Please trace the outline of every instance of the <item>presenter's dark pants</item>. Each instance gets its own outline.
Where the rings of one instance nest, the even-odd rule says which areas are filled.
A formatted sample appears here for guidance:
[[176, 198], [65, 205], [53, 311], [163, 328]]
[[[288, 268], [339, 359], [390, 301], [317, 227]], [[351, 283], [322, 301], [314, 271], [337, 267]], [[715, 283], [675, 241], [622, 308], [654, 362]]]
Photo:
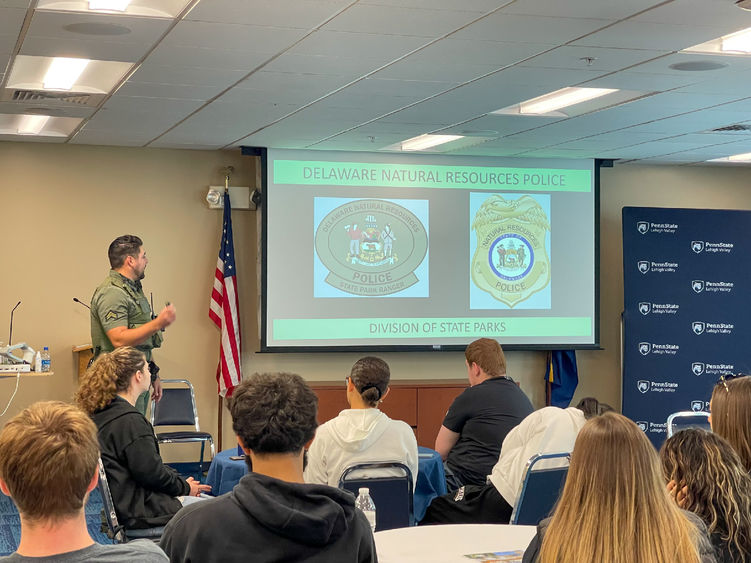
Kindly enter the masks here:
[[512, 513], [513, 509], [492, 484], [484, 485], [466, 485], [455, 491], [433, 499], [419, 525], [476, 523], [495, 524], [508, 524]]

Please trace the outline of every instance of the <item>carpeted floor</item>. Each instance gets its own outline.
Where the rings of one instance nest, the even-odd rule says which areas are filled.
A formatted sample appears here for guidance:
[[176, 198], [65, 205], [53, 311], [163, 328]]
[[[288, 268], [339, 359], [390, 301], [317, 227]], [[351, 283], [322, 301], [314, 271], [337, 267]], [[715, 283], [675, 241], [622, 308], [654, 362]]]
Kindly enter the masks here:
[[[17, 509], [9, 497], [0, 493], [0, 555], [8, 555], [16, 550], [21, 535], [19, 517]], [[88, 529], [93, 539], [100, 543], [110, 544], [113, 542], [100, 530], [101, 524], [100, 512], [103, 506], [98, 489], [94, 489], [91, 494], [85, 510]]]

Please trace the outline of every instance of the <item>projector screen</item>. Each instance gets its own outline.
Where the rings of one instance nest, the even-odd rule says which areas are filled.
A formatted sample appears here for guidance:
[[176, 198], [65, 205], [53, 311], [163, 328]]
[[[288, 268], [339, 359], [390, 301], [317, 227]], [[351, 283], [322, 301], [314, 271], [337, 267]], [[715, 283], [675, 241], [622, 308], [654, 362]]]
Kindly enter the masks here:
[[598, 346], [597, 307], [598, 168], [593, 160], [546, 160], [411, 154], [382, 154], [269, 149], [265, 159], [265, 177], [261, 338], [263, 351], [286, 351], [349, 349], [461, 349], [478, 337], [491, 337], [512, 348], [589, 348]]

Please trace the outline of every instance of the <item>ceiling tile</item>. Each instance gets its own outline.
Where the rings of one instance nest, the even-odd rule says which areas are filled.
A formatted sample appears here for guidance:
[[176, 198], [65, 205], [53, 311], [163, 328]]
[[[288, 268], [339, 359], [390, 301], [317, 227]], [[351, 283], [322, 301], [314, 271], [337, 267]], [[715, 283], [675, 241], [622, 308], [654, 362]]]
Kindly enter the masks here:
[[530, 43], [539, 43], [542, 37], [546, 44], [556, 45], [570, 41], [591, 33], [607, 25], [610, 21], [599, 19], [593, 19], [533, 16], [510, 14], [498, 12], [456, 33], [453, 37], [459, 39], [489, 40], [494, 41]]
[[202, 0], [187, 16], [187, 20], [221, 23], [311, 29], [319, 25], [351, 3], [351, 0], [275, 0], [271, 3], [267, 0]]

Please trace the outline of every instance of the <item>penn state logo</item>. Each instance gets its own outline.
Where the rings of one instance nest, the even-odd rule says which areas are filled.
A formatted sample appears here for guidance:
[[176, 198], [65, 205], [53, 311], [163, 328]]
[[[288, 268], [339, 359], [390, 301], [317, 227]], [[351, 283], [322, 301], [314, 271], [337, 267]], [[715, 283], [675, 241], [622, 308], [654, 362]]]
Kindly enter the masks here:
[[699, 376], [703, 374], [705, 370], [705, 364], [701, 362], [693, 362], [691, 368], [693, 373], [697, 376]]
[[695, 401], [691, 401], [691, 410], [694, 412], [700, 412], [703, 410], [704, 406], [704, 401], [698, 400], [693, 400]]
[[648, 271], [649, 273], [650, 265], [649, 261], [639, 261], [637, 267], [638, 265], [638, 269], [642, 274], [646, 274]]
[[697, 335], [700, 335], [704, 332], [705, 328], [705, 323], [700, 321], [696, 321], [692, 322], [692, 328], [693, 332]]
[[640, 234], [644, 234], [648, 232], [649, 230], [649, 223], [644, 221], [640, 221], [638, 222], [637, 223], [637, 230]]
[[639, 380], [637, 383], [637, 389], [643, 394], [648, 392], [650, 387], [650, 382], [646, 380]]
[[701, 253], [704, 249], [704, 241], [692, 241], [691, 244], [691, 248], [696, 254]]
[[646, 433], [648, 430], [648, 428], [649, 426], [647, 421], [636, 421], [636, 425], [644, 432]]
[[640, 302], [638, 306], [639, 311], [642, 315], [646, 315], [650, 313], [651, 309], [651, 303], [647, 302]]
[[642, 342], [638, 344], [638, 349], [641, 354], [646, 356], [650, 353], [651, 349], [651, 344], [647, 342]]
[[704, 290], [705, 286], [705, 282], [702, 280], [694, 280], [690, 283], [692, 288], [695, 293], [700, 293]]

